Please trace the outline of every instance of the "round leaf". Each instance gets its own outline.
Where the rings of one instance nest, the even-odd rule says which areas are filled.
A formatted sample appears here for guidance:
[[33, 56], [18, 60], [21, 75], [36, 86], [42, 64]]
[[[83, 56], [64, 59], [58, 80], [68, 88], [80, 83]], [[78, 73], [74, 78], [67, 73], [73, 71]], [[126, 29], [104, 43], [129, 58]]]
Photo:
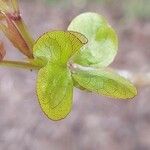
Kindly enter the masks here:
[[118, 41], [117, 36], [114, 30], [113, 29], [107, 22], [103, 17], [95, 13], [83, 13], [75, 18], [71, 23], [68, 28], [68, 30], [75, 31], [79, 32], [86, 36], [88, 40], [88, 43], [84, 46], [81, 49], [73, 58], [74, 62], [81, 65], [86, 66], [90, 66], [103, 67], [107, 66], [113, 61], [115, 56], [116, 56], [118, 47]]
[[66, 117], [70, 111], [72, 106], [72, 102], [73, 86], [71, 75], [67, 68], [60, 67], [60, 66], [48, 63], [45, 67], [40, 70], [38, 74], [37, 87], [37, 93], [40, 105], [43, 111], [48, 117], [49, 118], [53, 120], [58, 120], [62, 119]]

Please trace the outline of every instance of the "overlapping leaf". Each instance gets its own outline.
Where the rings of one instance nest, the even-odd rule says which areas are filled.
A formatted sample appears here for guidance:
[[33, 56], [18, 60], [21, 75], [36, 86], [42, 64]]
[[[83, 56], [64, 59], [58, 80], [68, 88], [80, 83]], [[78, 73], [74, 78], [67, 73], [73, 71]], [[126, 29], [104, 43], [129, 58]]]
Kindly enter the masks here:
[[35, 58], [44, 58], [48, 61], [59, 64], [63, 65], [67, 63], [70, 57], [74, 55], [87, 41], [87, 40], [82, 34], [75, 32], [68, 32], [58, 31], [54, 31], [52, 32], [48, 32], [45, 34], [36, 42], [34, 46], [33, 51]]
[[47, 64], [47, 66], [41, 69], [38, 74], [37, 87], [37, 91], [39, 102], [43, 111], [50, 119], [54, 120], [58, 120], [62, 119], [67, 116], [67, 115], [70, 111], [72, 106], [73, 85], [70, 73], [66, 68], [63, 68], [57, 65], [51, 64]]
[[81, 69], [75, 71], [73, 75], [72, 75], [75, 81], [79, 83], [79, 85], [90, 91], [92, 91], [109, 97], [122, 99], [126, 99], [133, 98], [137, 93], [136, 89], [129, 81], [118, 75], [112, 72], [105, 69], [92, 69], [84, 67], [79, 68]]
[[118, 47], [118, 43], [117, 36], [114, 30], [110, 26], [105, 19], [101, 16], [95, 13], [85, 13], [76, 17], [71, 23], [68, 28], [68, 30], [76, 31], [81, 33], [87, 37], [88, 41], [88, 42], [85, 46], [81, 48], [81, 51], [74, 56], [73, 59], [75, 63], [85, 66], [89, 66], [104, 67], [109, 65], [113, 60], [116, 55]]
[[73, 82], [71, 77], [71, 73], [67, 67], [67, 63], [72, 56], [73, 55], [88, 41], [86, 39], [82, 34], [75, 32], [74, 32], [52, 31], [54, 32], [49, 32], [40, 37], [35, 44], [33, 49], [33, 53], [35, 58], [34, 63], [42, 65], [46, 65], [39, 71], [38, 75], [37, 84], [37, 93], [39, 101], [40, 104], [43, 111], [50, 119], [54, 120], [58, 120], [62, 119], [67, 116], [71, 109], [72, 103], [73, 86]]
[[[107, 24], [105, 20], [98, 15], [94, 14], [95, 18], [94, 19], [93, 14], [89, 13], [87, 18], [85, 17], [86, 23], [89, 23], [86, 19], [90, 18], [89, 26], [85, 27], [81, 25], [80, 28], [77, 24], [78, 31], [82, 30], [85, 32], [80, 32], [88, 36], [89, 44], [87, 44], [87, 39], [81, 34], [77, 32], [71, 31], [63, 32], [65, 31], [57, 31], [49, 32], [40, 37], [36, 42], [33, 49], [34, 59], [33, 63], [38, 64], [43, 68], [38, 72], [37, 89], [37, 93], [40, 105], [43, 111], [50, 119], [55, 120], [59, 120], [65, 118], [71, 109], [72, 105], [73, 86], [86, 90], [98, 93], [107, 96], [114, 98], [124, 99], [133, 98], [137, 93], [136, 88], [128, 81], [122, 77], [106, 69], [97, 69], [91, 66], [104, 67], [111, 63], [115, 56], [117, 51], [117, 38], [115, 33], [111, 27]], [[74, 64], [73, 65], [73, 61], [77, 62], [82, 65]], [[86, 44], [82, 49], [81, 47], [85, 44]], [[69, 67], [66, 65], [69, 64]], [[93, 20], [91, 20], [93, 16]], [[84, 23], [84, 16], [83, 21]], [[94, 26], [91, 25], [94, 24]]]

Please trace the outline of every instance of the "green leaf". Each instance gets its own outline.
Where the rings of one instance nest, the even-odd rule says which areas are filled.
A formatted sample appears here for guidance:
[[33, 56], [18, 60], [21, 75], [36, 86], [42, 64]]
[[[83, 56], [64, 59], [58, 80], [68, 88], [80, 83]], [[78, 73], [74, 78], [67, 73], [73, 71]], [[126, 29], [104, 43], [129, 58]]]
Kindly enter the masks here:
[[84, 67], [78, 66], [79, 68], [74, 71], [73, 75], [72, 75], [75, 81], [79, 83], [80, 86], [86, 88], [87, 90], [95, 92], [103, 95], [106, 96], [114, 98], [125, 99], [132, 98], [137, 94], [137, 90], [136, 89], [129, 81], [113, 72], [109, 70], [103, 69], [93, 69], [89, 67]]
[[40, 105], [43, 111], [47, 116], [49, 118], [53, 120], [59, 120], [65, 118], [71, 110], [72, 104], [73, 86], [73, 82], [72, 80], [70, 71], [66, 68], [60, 67], [59, 65], [51, 64], [53, 63], [48, 63], [45, 67], [40, 70], [38, 74], [37, 85], [37, 93]]
[[35, 58], [38, 58], [43, 59], [48, 61], [46, 62], [51, 62], [63, 65], [67, 64], [68, 60], [87, 42], [87, 40], [82, 34], [75, 32], [53, 31], [52, 32], [48, 32], [41, 36], [36, 42], [33, 48], [33, 53]]
[[85, 66], [105, 67], [109, 65], [114, 59], [115, 55], [116, 57], [118, 46], [118, 41], [117, 36], [114, 30], [113, 29], [107, 22], [103, 17], [95, 13], [83, 13], [75, 18], [71, 23], [68, 28], [69, 31], [76, 31], [81, 33], [87, 37], [88, 41], [88, 43], [84, 46], [81, 49], [73, 58], [73, 61], [78, 64]]
[[80, 86], [78, 82], [77, 81], [73, 79], [73, 83], [74, 87], [75, 87], [81, 90], [87, 91], [84, 87]]
[[70, 111], [72, 106], [73, 82], [70, 71], [67, 67], [67, 63], [72, 56], [73, 55], [87, 42], [87, 40], [84, 35], [81, 34], [77, 32], [71, 32], [73, 31], [68, 32], [60, 31], [51, 31], [53, 32], [48, 32], [46, 33], [37, 40], [33, 48], [34, 60], [30, 60], [31, 63], [44, 67], [39, 71], [38, 75], [37, 86], [37, 93], [39, 101], [40, 104], [43, 111], [48, 117], [49, 118], [53, 120], [58, 120], [62, 119], [66, 117]]

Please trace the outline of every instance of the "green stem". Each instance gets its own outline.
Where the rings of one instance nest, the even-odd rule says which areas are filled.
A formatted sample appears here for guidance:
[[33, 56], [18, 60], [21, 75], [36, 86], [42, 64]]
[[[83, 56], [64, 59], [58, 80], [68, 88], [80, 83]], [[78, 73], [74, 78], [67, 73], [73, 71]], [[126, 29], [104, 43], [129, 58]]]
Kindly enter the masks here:
[[38, 70], [42, 67], [34, 65], [30, 63], [16, 61], [2, 60], [4, 61], [0, 61], [0, 66], [11, 67], [16, 68], [29, 69]]

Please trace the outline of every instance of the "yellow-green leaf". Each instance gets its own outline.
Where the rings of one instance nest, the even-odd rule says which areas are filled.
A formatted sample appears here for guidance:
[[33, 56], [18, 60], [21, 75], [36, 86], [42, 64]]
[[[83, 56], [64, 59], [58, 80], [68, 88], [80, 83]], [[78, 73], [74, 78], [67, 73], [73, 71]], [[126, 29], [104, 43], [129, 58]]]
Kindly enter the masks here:
[[86, 66], [105, 67], [109, 65], [114, 59], [115, 55], [116, 56], [118, 48], [118, 41], [117, 36], [115, 32], [112, 27], [111, 27], [103, 17], [95, 13], [83, 13], [75, 18], [71, 23], [68, 28], [69, 31], [76, 31], [81, 33], [87, 37], [88, 41], [88, 43], [84, 46], [81, 49], [73, 58], [74, 62], [81, 65]]
[[75, 71], [72, 76], [73, 76], [74, 80], [81, 86], [87, 89], [87, 90], [95, 92], [109, 97], [123, 99], [128, 99], [133, 98], [136, 94], [137, 96], [137, 91], [135, 87], [129, 81], [115, 73], [107, 70], [108, 69], [96, 69], [78, 66], [80, 69]]
[[73, 86], [73, 82], [71, 78], [71, 74], [69, 70], [66, 68], [61, 67], [58, 65], [50, 63], [48, 63], [45, 67], [40, 70], [38, 74], [37, 87], [37, 93], [40, 105], [43, 111], [47, 116], [49, 118], [53, 120], [59, 120], [65, 118], [71, 110], [72, 104]]
[[41, 36], [36, 42], [33, 49], [33, 53], [35, 58], [43, 58], [47, 60], [47, 62], [51, 62], [63, 65], [66, 64], [67, 64], [68, 60], [87, 42], [87, 40], [82, 34], [75, 32], [53, 31], [52, 32], [48, 32]]

